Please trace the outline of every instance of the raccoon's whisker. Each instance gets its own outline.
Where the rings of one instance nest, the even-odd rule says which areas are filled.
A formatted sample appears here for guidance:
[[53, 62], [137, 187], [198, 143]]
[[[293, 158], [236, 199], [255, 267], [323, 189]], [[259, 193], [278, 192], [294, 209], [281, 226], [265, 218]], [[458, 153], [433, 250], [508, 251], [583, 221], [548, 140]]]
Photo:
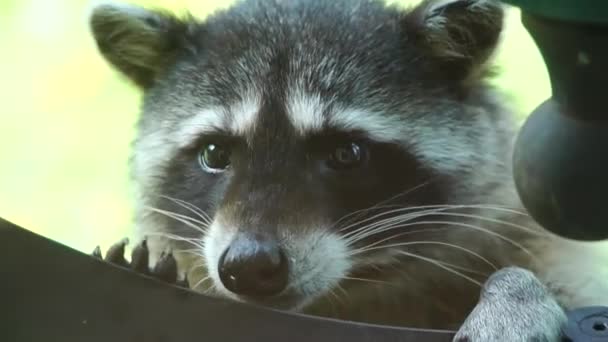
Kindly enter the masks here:
[[[439, 208], [441, 209], [434, 210], [422, 211], [418, 213], [409, 213], [406, 215], [396, 215], [376, 222], [370, 225], [363, 226], [345, 235], [346, 238], [361, 239], [367, 237], [372, 230], [381, 225], [387, 225], [396, 221], [404, 222], [412, 218], [423, 217], [424, 215], [441, 216], [450, 216], [472, 218], [482, 221], [486, 221], [505, 225], [510, 227], [519, 229], [528, 233], [536, 235], [546, 235], [546, 233], [536, 231], [530, 228], [505, 221], [486, 217], [478, 215], [455, 213], [446, 213], [447, 209]], [[398, 210], [394, 210], [390, 212], [398, 212]], [[492, 210], [497, 208], [491, 207]]]
[[500, 224], [514, 228], [516, 228], [531, 234], [541, 236], [549, 234], [543, 231], [538, 231], [528, 227], [520, 225], [510, 222], [498, 219], [491, 218], [478, 215], [471, 214], [451, 213], [439, 212], [432, 215], [443, 216], [461, 217], [468, 218], [477, 219], [477, 220], [490, 222]]
[[335, 292], [331, 289], [330, 288], [327, 292], [327, 294], [325, 297], [326, 300], [330, 305], [333, 317], [334, 315], [335, 317], [337, 313], [336, 306], [336, 305], [333, 299], [331, 297], [336, 298], [336, 296]]
[[[429, 206], [426, 208], [424, 208], [428, 206], [420, 206], [418, 207], [408, 207], [395, 209], [382, 212], [369, 217], [365, 219], [344, 227], [340, 229], [340, 233], [341, 232], [348, 230], [355, 226], [371, 221], [373, 225], [379, 222], [373, 222], [377, 219], [383, 216], [392, 214], [396, 213], [411, 212], [415, 212], [412, 214], [418, 214], [426, 212], [422, 210], [432, 208], [432, 210], [448, 209], [444, 206]], [[354, 234], [356, 235], [359, 232], [366, 226], [363, 226], [345, 234], [347, 236]]]
[[[347, 245], [351, 245], [371, 236], [386, 232], [391, 230], [404, 228], [421, 225], [427, 225], [431, 224], [436, 225], [441, 225], [444, 227], [433, 228], [435, 231], [441, 228], [445, 229], [449, 229], [451, 224], [458, 226], [460, 222], [444, 221], [426, 221], [405, 223], [411, 218], [406, 217], [402, 220], [394, 219], [386, 220], [389, 223], [383, 222], [379, 222], [371, 226], [372, 229], [367, 230], [364, 234], [347, 239]], [[400, 236], [400, 234], [396, 234], [373, 243], [367, 247], [371, 247], [396, 238]], [[421, 232], [425, 229], [417, 230], [414, 232]], [[483, 230], [483, 228], [474, 226], [476, 228]], [[491, 232], [494, 234], [501, 235], [497, 233]], [[404, 232], [403, 235], [408, 232]]]
[[212, 281], [210, 285], [207, 289], [206, 289], [203, 291], [198, 291], [203, 295], [209, 295], [215, 291], [217, 290], [216, 286]]
[[190, 267], [189, 272], [191, 272], [197, 270], [201, 268], [205, 268], [206, 266], [206, 264], [204, 263], [199, 263], [201, 264], [194, 265]]
[[[339, 231], [344, 231], [349, 229], [355, 226], [378, 218], [386, 215], [399, 213], [402, 212], [409, 212], [417, 210], [426, 210], [433, 209], [439, 211], [443, 211], [451, 209], [477, 209], [490, 210], [501, 211], [509, 213], [523, 215], [527, 216], [527, 214], [505, 207], [486, 205], [426, 205], [422, 206], [401, 207], [397, 209], [382, 212], [358, 222], [349, 225], [341, 228]], [[393, 206], [386, 206], [389, 207], [395, 207]]]
[[350, 299], [348, 295], [348, 292], [339, 284], [336, 285], [336, 289], [338, 289], [341, 293], [342, 291], [343, 296], [346, 300], [350, 301]]
[[[187, 225], [175, 225], [171, 226], [170, 230], [172, 233], [184, 236], [191, 237], [197, 237], [204, 236], [200, 232]], [[201, 228], [203, 227], [198, 227]]]
[[424, 182], [423, 182], [408, 189], [398, 194], [380, 202], [377, 204], [379, 205], [390, 202], [390, 201], [395, 200], [400, 197], [403, 196], [411, 194], [411, 193], [420, 189], [425, 186], [429, 185], [433, 180], [428, 180]]
[[208, 224], [211, 224], [213, 220], [210, 214], [207, 213], [202, 209], [198, 207], [191, 203], [182, 200], [176, 199], [175, 200], [183, 206], [188, 207], [185, 209], [188, 209], [199, 216], [202, 220]]
[[[353, 216], [357, 214], [360, 214], [374, 210], [386, 209], [395, 208], [404, 208], [404, 204], [388, 204], [386, 205], [377, 205], [353, 211], [343, 216], [337, 220], [333, 223], [329, 225], [329, 229], [334, 228], [340, 224], [345, 224], [351, 222], [357, 218], [352, 218], [347, 220], [348, 217]], [[340, 227], [340, 231], [347, 229], [353, 224], [348, 224], [350, 225]]]
[[[334, 290], [335, 289], [331, 289], [328, 291], [343, 307], [345, 303], [341, 300], [339, 296]], [[335, 308], [334, 306], [334, 310], [335, 312]]]
[[198, 247], [196, 248], [186, 249], [174, 250], [174, 253], [177, 254], [187, 254], [187, 255], [205, 259], [205, 256], [201, 254], [202, 248]]
[[437, 213], [440, 209], [434, 210], [421, 211], [404, 215], [402, 214], [384, 219], [363, 227], [357, 229], [356, 234], [345, 234], [344, 237], [352, 243], [360, 241], [371, 236], [402, 227], [407, 227], [415, 225], [415, 222], [406, 225], [407, 222], [417, 218], [423, 217], [426, 215]]
[[395, 204], [393, 205], [386, 205], [380, 206], [373, 208], [368, 208], [357, 211], [356, 212], [376, 210], [390, 209], [392, 210], [386, 210], [378, 213], [373, 216], [367, 217], [360, 221], [347, 220], [347, 222], [351, 222], [349, 225], [343, 226], [339, 229], [340, 232], [348, 230], [355, 226], [359, 225], [362, 223], [390, 214], [394, 212], [405, 211], [412, 211], [424, 209], [420, 207], [405, 207], [400, 204]]
[[208, 277], [205, 277], [198, 281], [195, 285], [190, 288], [195, 289], [196, 289], [200, 286], [206, 281], [211, 279], [211, 276], [206, 276]]
[[401, 206], [397, 204], [391, 205], [383, 205], [398, 198], [410, 194], [415, 191], [429, 184], [432, 181], [429, 180], [404, 191], [379, 202], [370, 207], [358, 210], [345, 215], [336, 221], [332, 226], [333, 227], [339, 223], [343, 220], [351, 216], [362, 213], [381, 208], [386, 207]]
[[[457, 271], [456, 269], [486, 277], [490, 275], [488, 273], [472, 270], [468, 268], [428, 257], [413, 253], [404, 251], [398, 251], [399, 254], [411, 257], [435, 264], [437, 266], [461, 277], [481, 287], [483, 285], [478, 281]], [[394, 285], [394, 282], [380, 282], [389, 285]], [[399, 271], [396, 267], [394, 271]]]
[[203, 257], [205, 257], [199, 252], [201, 252], [200, 248], [196, 248], [180, 249], [174, 248], [176, 249], [172, 249], [172, 252], [175, 254], [192, 254], [196, 256]]
[[163, 237], [167, 238], [171, 240], [177, 241], [194, 242], [199, 243], [204, 246], [204, 242], [202, 239], [196, 238], [189, 238], [174, 234], [163, 232], [150, 232], [145, 235], [150, 236], [156, 236]]
[[193, 230], [200, 234], [205, 234], [206, 232], [207, 227], [200, 223], [198, 225], [194, 222], [192, 221], [195, 219], [190, 219], [186, 217], [183, 217], [178, 214], [170, 213], [157, 210], [152, 210], [164, 216], [172, 219], [179, 222], [183, 223], [185, 227], [191, 228]]
[[405, 226], [426, 225], [440, 225], [461, 227], [468, 228], [481, 231], [487, 234], [495, 236], [500, 239], [509, 243], [518, 248], [533, 258], [536, 259], [535, 255], [522, 245], [511, 239], [503, 235], [485, 228], [484, 228], [470, 224], [460, 222], [442, 221], [423, 221], [419, 222], [416, 222], [405, 225], [401, 225], [398, 223], [384, 227], [380, 227], [383, 229], [378, 229], [372, 234], [377, 234], [383, 232], [393, 229], [400, 228]]
[[404, 251], [398, 251], [396, 252], [404, 256], [408, 256], [417, 259], [428, 262], [437, 266], [447, 271], [463, 278], [475, 284], [480, 287], [484, 287], [482, 283], [456, 270], [446, 265], [443, 262], [435, 260], [435, 259], [422, 256], [417, 254]]
[[205, 262], [200, 262], [202, 263], [195, 264], [191, 266], [190, 266], [186, 272], [186, 274], [190, 273], [197, 270], [205, 267], [206, 266]]
[[[396, 221], [401, 222], [405, 222], [408, 220], [423, 216], [426, 214], [431, 213], [438, 212], [442, 210], [446, 210], [449, 208], [443, 207], [434, 209], [426, 210], [419, 210], [419, 208], [411, 208], [414, 210], [403, 210], [409, 208], [403, 208], [392, 210], [370, 217], [371, 223], [357, 228], [350, 232], [346, 233], [343, 237], [349, 239], [358, 239], [362, 238], [361, 235], [364, 235], [376, 228], [387, 224]], [[374, 222], [372, 220], [378, 218], [374, 216], [380, 216], [394, 213], [400, 213], [399, 215], [393, 216]], [[406, 214], [403, 214], [404, 211], [413, 211]], [[369, 220], [364, 220], [358, 223], [359, 224]]]
[[212, 220], [210, 216], [201, 209], [196, 206], [193, 204], [183, 200], [175, 198], [165, 195], [160, 195], [160, 197], [167, 199], [179, 205], [195, 214], [199, 217], [207, 224], [211, 224]]
[[207, 222], [201, 221], [195, 218], [185, 215], [170, 211], [154, 207], [147, 206], [146, 209], [155, 212], [166, 215], [171, 217], [175, 217], [179, 218], [195, 223], [199, 224], [202, 226], [207, 226], [208, 224]]
[[[396, 234], [390, 236], [385, 238], [366, 245], [366, 247], [372, 247], [383, 243], [388, 241], [393, 240], [406, 235], [410, 235], [418, 233], [423, 233], [437, 231], [443, 231], [449, 229], [449, 227], [439, 227], [437, 228], [429, 228], [414, 230], [410, 230]], [[409, 224], [405, 224], [401, 227], [415, 226], [416, 223], [411, 223]], [[346, 245], [351, 246], [355, 242], [360, 241], [361, 240], [356, 240], [352, 243], [349, 243]]]
[[446, 262], [437, 260], [438, 262], [448, 266], [455, 269], [458, 269], [465, 272], [474, 274], [479, 275], [484, 277], [488, 277], [491, 273], [483, 272], [475, 270], [461, 266]]
[[354, 277], [344, 276], [346, 277], [342, 277], [342, 279], [347, 280], [358, 281], [374, 283], [379, 284], [389, 285], [393, 285], [392, 283], [385, 281], [370, 279], [364, 278]]
[[204, 255], [198, 254], [201, 252], [200, 249], [196, 248], [191, 248], [193, 249], [182, 249], [175, 252], [184, 253], [193, 254], [196, 256], [204, 257], [202, 256]]
[[[406, 196], [404, 195], [410, 194], [414, 191], [424, 186], [428, 185], [431, 181], [427, 181], [404, 191], [393, 196], [387, 199], [381, 201], [369, 207], [355, 211], [345, 215], [334, 223], [333, 227], [346, 218], [357, 214], [363, 214], [373, 210], [376, 210], [388, 208], [394, 208], [396, 207], [403, 208], [405, 204], [385, 204], [397, 199], [401, 196]], [[351, 218], [344, 223], [352, 222], [362, 215], [357, 216], [359, 217]]]
[[151, 233], [147, 233], [147, 235], [152, 236], [158, 236], [166, 238], [170, 240], [176, 241], [180, 241], [188, 243], [192, 245], [201, 249], [204, 249], [204, 241], [200, 239], [192, 238], [187, 238], [173, 234], [166, 233], [162, 232], [149, 232]]
[[437, 241], [413, 241], [411, 242], [405, 242], [385, 245], [370, 247], [365, 247], [358, 249], [353, 250], [350, 255], [353, 256], [363, 253], [375, 250], [395, 248], [400, 247], [404, 247], [414, 245], [437, 245], [444, 246], [460, 250], [477, 258], [493, 268], [496, 272], [499, 268], [491, 262], [486, 258], [475, 252], [465, 247], [450, 243]]
[[[187, 216], [160, 209], [152, 207], [147, 207], [151, 211], [156, 212], [165, 216], [173, 219], [180, 222], [202, 234], [206, 234], [207, 225], [205, 223]], [[193, 223], [198, 223], [198, 226]]]

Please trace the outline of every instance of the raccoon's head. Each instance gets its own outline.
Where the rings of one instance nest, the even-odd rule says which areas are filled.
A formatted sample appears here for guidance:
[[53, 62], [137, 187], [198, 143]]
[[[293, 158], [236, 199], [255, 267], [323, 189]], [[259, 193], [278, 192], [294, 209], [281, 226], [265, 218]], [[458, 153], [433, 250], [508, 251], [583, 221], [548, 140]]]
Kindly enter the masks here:
[[422, 218], [445, 205], [485, 203], [499, 204], [493, 194], [509, 178], [507, 165], [511, 139], [511, 128], [485, 82], [486, 65], [496, 46], [502, 26], [502, 9], [492, 0], [428, 0], [409, 10], [370, 0], [246, 0], [201, 21], [189, 17], [179, 18], [165, 12], [128, 5], [102, 4], [94, 7], [90, 23], [102, 56], [143, 91], [143, 108], [132, 158], [132, 175], [137, 191], [138, 228], [146, 236], [163, 235], [176, 248], [189, 250], [194, 257], [182, 267], [205, 270], [208, 278], [199, 277], [198, 286], [235, 299], [288, 309], [304, 308], [338, 288], [365, 288], [369, 283], [349, 280], [390, 276], [391, 264], [409, 262], [415, 251], [425, 246], [404, 245], [444, 226]]

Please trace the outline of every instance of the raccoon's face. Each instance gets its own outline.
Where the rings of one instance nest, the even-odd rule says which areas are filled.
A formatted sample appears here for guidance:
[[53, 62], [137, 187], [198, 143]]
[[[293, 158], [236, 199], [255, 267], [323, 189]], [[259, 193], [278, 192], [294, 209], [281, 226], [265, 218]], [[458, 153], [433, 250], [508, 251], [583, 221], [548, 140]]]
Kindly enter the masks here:
[[340, 287], [368, 286], [365, 281], [352, 281], [378, 277], [416, 249], [396, 246], [419, 239], [437, 226], [423, 222], [422, 210], [433, 205], [465, 204], [477, 201], [475, 187], [501, 182], [509, 137], [500, 127], [501, 116], [494, 112], [490, 92], [482, 83], [483, 65], [493, 50], [502, 26], [502, 9], [490, 1], [428, 1], [409, 11], [374, 1], [276, 0], [244, 1], [201, 22], [132, 6], [97, 5], [90, 20], [101, 54], [144, 91], [144, 105], [133, 157], [133, 176], [138, 192], [138, 227], [145, 236], [160, 233], [171, 240], [175, 248], [188, 249], [195, 257], [183, 267], [205, 269], [208, 277], [197, 279], [196, 285], [235, 299], [288, 309], [302, 308]]

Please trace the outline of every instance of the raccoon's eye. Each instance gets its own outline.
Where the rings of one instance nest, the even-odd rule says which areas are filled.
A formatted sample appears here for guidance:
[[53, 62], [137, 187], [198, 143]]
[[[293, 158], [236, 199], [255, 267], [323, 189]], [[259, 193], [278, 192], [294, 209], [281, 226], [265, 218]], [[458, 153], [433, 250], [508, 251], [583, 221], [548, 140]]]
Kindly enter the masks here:
[[212, 143], [209, 143], [204, 145], [201, 152], [199, 156], [199, 162], [204, 171], [212, 173], [218, 173], [224, 171], [230, 164], [230, 150], [228, 146], [224, 146]]
[[351, 168], [355, 167], [359, 165], [363, 162], [365, 155], [364, 150], [362, 146], [358, 144], [353, 142], [348, 143], [340, 144], [331, 152], [328, 159], [328, 163], [331, 168], [336, 169], [344, 169]]

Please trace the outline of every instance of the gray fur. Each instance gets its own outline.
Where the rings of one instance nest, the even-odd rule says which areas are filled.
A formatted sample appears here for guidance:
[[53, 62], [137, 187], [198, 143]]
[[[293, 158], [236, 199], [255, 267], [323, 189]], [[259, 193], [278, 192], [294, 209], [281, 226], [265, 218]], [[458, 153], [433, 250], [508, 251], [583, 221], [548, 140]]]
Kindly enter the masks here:
[[480, 300], [455, 337], [455, 341], [479, 341], [496, 342], [501, 341], [524, 342], [532, 341], [545, 342], [556, 342], [561, 340], [561, 329], [567, 320], [566, 314], [545, 286], [530, 272], [521, 268], [509, 267], [494, 273], [488, 280], [481, 294]]
[[[529, 286], [515, 309], [508, 290], [517, 285], [520, 278], [500, 275], [491, 279], [476, 309], [479, 286], [494, 269], [515, 266], [532, 270], [568, 296], [570, 306], [581, 302], [572, 284], [572, 271], [561, 269], [559, 258], [548, 258], [547, 249], [574, 250], [574, 246], [546, 234], [525, 215], [515, 213], [522, 210], [511, 180], [510, 158], [516, 126], [499, 93], [487, 84], [488, 68], [502, 28], [502, 9], [495, 0], [429, 0], [408, 11], [373, 0], [245, 0], [202, 21], [141, 8], [101, 5], [91, 11], [92, 30], [102, 54], [118, 70], [142, 90], [144, 97], [131, 166], [135, 190], [136, 226], [140, 237], [148, 236], [152, 264], [164, 248], [189, 249], [193, 246], [167, 237], [167, 233], [204, 243], [195, 257], [179, 254], [180, 270], [208, 294], [246, 301], [223, 288], [216, 271], [219, 255], [237, 234], [249, 231], [272, 235], [286, 252], [290, 263], [290, 301], [273, 298], [258, 304], [350, 320], [428, 328], [455, 328], [474, 310], [462, 331], [477, 340], [485, 333], [501, 335], [502, 323], [527, 329], [526, 314], [538, 313], [557, 318], [550, 297], [540, 300], [537, 284], [526, 272]], [[510, 210], [471, 208], [447, 223], [436, 222], [422, 228], [422, 233], [394, 235], [390, 241], [411, 244], [355, 255], [356, 251], [382, 240], [374, 235], [351, 244], [335, 224], [341, 216], [357, 211], [370, 218], [365, 209], [404, 192], [394, 203], [404, 208], [434, 204], [499, 206]], [[336, 130], [351, 135], [362, 134], [379, 157], [366, 173], [328, 175], [311, 146], [316, 139]], [[204, 173], [195, 161], [201, 140], [219, 135], [238, 140], [234, 169], [212, 175]], [[145, 209], [149, 206], [190, 216], [194, 213], [161, 198], [166, 194], [191, 203], [211, 216], [202, 232], [156, 212]], [[427, 260], [438, 260], [472, 270], [466, 278], [447, 272], [443, 264]], [[507, 315], [508, 322], [488, 323], [498, 310], [521, 310], [524, 315]], [[367, 282], [344, 278], [360, 272], [378, 282]], [[545, 324], [539, 334], [552, 335], [557, 324]], [[410, 233], [399, 226], [394, 233]], [[475, 254], [488, 258], [483, 263]], [[486, 295], [498, 289], [497, 296]], [[592, 298], [605, 298], [594, 292]]]

